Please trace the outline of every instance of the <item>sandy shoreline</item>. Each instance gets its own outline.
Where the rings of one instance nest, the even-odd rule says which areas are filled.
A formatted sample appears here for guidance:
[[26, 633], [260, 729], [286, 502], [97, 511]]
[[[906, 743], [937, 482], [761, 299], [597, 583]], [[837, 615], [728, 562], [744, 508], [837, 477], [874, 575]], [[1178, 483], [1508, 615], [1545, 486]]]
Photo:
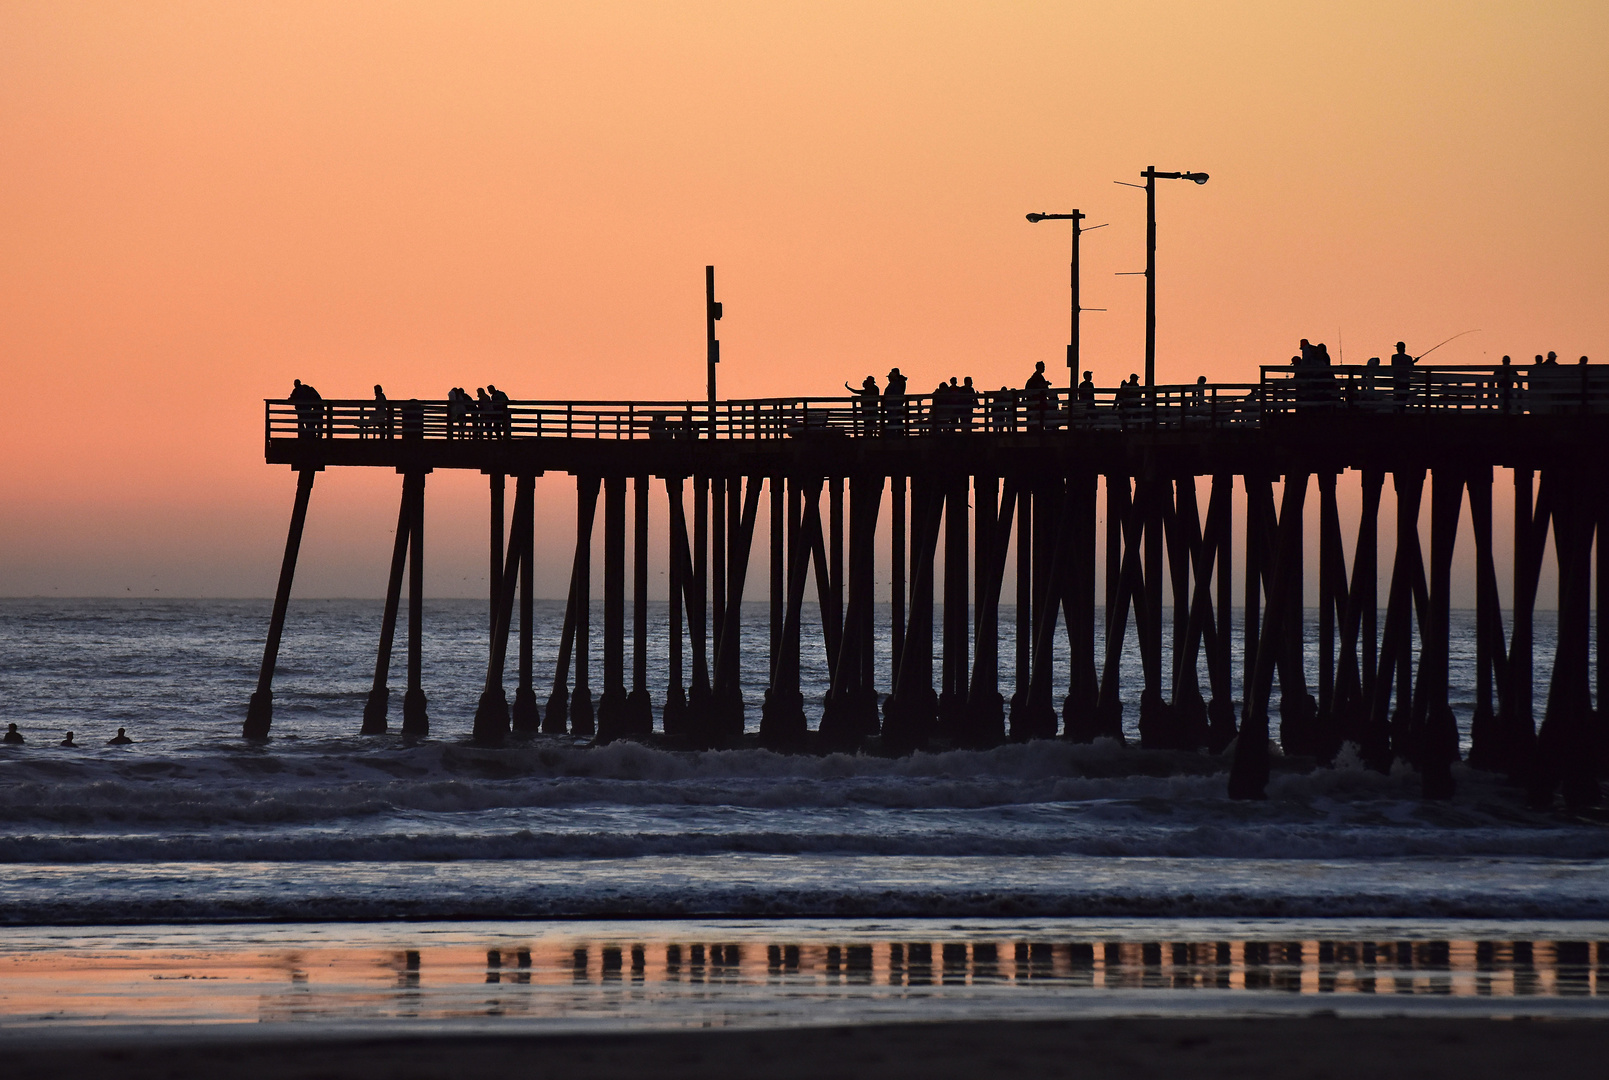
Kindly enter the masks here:
[[435, 1037], [262, 1035], [177, 1037], [168, 1032], [112, 1037], [84, 1030], [4, 1037], [0, 1052], [9, 1080], [82, 1075], [107, 1080], [229, 1076], [233, 1080], [273, 1077], [488, 1077], [517, 1069], [555, 1080], [655, 1077], [764, 1076], [773, 1080], [863, 1076], [889, 1080], [1020, 1075], [1132, 1080], [1138, 1077], [1332, 1077], [1344, 1075], [1480, 1080], [1544, 1074], [1553, 1080], [1604, 1076], [1609, 1045], [1609, 1020], [1340, 1019], [1315, 1016], [1295, 1019], [1131, 1019], [1088, 1021], [920, 1023], [839, 1027], [511, 1036], [440, 1035]]

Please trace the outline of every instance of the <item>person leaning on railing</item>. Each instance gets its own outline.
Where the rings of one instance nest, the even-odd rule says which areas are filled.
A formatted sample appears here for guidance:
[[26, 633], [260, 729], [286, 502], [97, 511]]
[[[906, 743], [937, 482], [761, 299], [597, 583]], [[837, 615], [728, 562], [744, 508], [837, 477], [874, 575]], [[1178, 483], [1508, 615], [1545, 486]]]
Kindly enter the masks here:
[[883, 394], [884, 429], [887, 434], [896, 436], [904, 434], [906, 414], [906, 390], [907, 380], [895, 366], [888, 374]]

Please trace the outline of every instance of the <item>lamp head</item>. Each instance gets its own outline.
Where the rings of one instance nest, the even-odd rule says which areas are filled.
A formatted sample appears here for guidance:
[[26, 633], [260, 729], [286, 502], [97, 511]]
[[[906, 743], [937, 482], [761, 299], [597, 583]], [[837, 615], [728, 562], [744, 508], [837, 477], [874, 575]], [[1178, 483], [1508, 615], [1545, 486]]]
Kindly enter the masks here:
[[1045, 219], [1046, 215], [1041, 213], [1029, 213], [1026, 217], [1027, 221], [1031, 223], [1037, 223]]
[[1181, 178], [1190, 180], [1199, 185], [1203, 185], [1209, 180], [1209, 174], [1202, 172], [1185, 172]]

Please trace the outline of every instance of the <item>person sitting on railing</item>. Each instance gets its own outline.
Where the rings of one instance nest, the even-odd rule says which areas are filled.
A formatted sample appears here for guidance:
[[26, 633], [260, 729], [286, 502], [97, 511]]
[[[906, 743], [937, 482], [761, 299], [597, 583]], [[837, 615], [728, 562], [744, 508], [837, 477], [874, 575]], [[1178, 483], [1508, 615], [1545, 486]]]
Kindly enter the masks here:
[[885, 430], [892, 435], [903, 435], [906, 411], [906, 393], [907, 379], [895, 366], [890, 371], [886, 380], [883, 396], [883, 403], [885, 422]]
[[845, 389], [856, 396], [859, 421], [859, 433], [868, 436], [876, 434], [879, 405], [879, 390], [875, 377], [868, 374], [858, 390], [845, 382]]
[[1050, 409], [1050, 382], [1044, 373], [1045, 365], [1043, 361], [1036, 362], [1034, 373], [1024, 382], [1024, 398], [1029, 410], [1033, 427], [1043, 430], [1048, 425]]
[[294, 403], [298, 421], [298, 436], [302, 438], [318, 438], [323, 434], [324, 422], [324, 413], [321, 396], [316, 389], [295, 378], [292, 391], [287, 395], [287, 400]]
[[494, 437], [506, 439], [511, 437], [511, 413], [510, 400], [507, 394], [499, 390], [492, 384], [488, 383], [487, 391], [492, 403], [491, 408], [492, 432]]

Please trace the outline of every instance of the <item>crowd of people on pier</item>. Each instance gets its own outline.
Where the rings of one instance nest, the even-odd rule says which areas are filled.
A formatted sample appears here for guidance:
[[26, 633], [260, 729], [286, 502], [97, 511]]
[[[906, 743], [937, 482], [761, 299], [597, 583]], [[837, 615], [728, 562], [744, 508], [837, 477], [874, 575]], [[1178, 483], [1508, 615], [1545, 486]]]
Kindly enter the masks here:
[[1609, 399], [1609, 371], [1591, 369], [1588, 356], [1581, 356], [1574, 368], [1560, 364], [1556, 353], [1537, 354], [1530, 368], [1518, 368], [1507, 354], [1492, 368], [1437, 369], [1417, 366], [1425, 354], [1413, 356], [1401, 340], [1384, 366], [1380, 357], [1371, 357], [1362, 369], [1333, 367], [1326, 345], [1302, 340], [1290, 363], [1291, 375], [1288, 381], [1266, 383], [1252, 392], [1260, 396], [1277, 392], [1278, 398], [1261, 404], [1301, 409], [1346, 408], [1368, 411], [1406, 411], [1430, 408], [1473, 408], [1515, 412], [1544, 413], [1578, 411]]
[[[1386, 362], [1373, 356], [1361, 367], [1335, 364], [1326, 345], [1303, 338], [1285, 376], [1278, 367], [1264, 369], [1264, 378], [1255, 386], [1234, 388], [1227, 396], [1201, 376], [1187, 386], [1144, 387], [1134, 372], [1111, 389], [1098, 391], [1090, 370], [1071, 389], [1055, 389], [1040, 361], [1020, 388], [978, 389], [971, 376], [947, 378], [926, 395], [910, 393], [907, 375], [892, 367], [880, 387], [876, 376], [866, 375], [857, 387], [844, 383], [854, 402], [845, 416], [840, 405], [823, 410], [805, 401], [800, 415], [786, 420], [789, 403], [732, 403], [730, 426], [762, 433], [805, 427], [848, 425], [854, 434], [875, 436], [954, 435], [976, 432], [1011, 433], [1089, 426], [1252, 422], [1270, 411], [1341, 409], [1404, 411], [1432, 408], [1487, 409], [1519, 413], [1564, 413], [1609, 407], [1609, 369], [1591, 367], [1585, 355], [1574, 365], [1561, 364], [1555, 352], [1538, 353], [1530, 367], [1515, 365], [1509, 355], [1492, 367], [1424, 367], [1401, 340]], [[359, 439], [431, 435], [452, 440], [503, 440], [513, 436], [513, 411], [508, 395], [489, 382], [472, 396], [464, 387], [452, 387], [443, 405], [410, 400], [395, 406], [376, 383], [372, 402], [342, 404], [353, 413]], [[335, 434], [336, 412], [311, 385], [297, 379], [286, 400], [294, 406], [300, 438], [329, 438]], [[647, 410], [629, 424], [646, 426], [650, 438], [699, 438], [712, 421], [689, 404], [681, 417]]]
[[[471, 397], [463, 387], [451, 387], [446, 398], [445, 435], [447, 439], [506, 439], [512, 436], [512, 409], [508, 395], [489, 382]], [[389, 400], [380, 384], [374, 384], [372, 403], [359, 408], [356, 417], [358, 438], [363, 439], [391, 439], [397, 435], [399, 412], [403, 435], [423, 434], [425, 409], [422, 403], [415, 398], [396, 406]], [[286, 400], [294, 405], [299, 436], [305, 438], [328, 438], [334, 434], [335, 413], [314, 387], [296, 378]]]

